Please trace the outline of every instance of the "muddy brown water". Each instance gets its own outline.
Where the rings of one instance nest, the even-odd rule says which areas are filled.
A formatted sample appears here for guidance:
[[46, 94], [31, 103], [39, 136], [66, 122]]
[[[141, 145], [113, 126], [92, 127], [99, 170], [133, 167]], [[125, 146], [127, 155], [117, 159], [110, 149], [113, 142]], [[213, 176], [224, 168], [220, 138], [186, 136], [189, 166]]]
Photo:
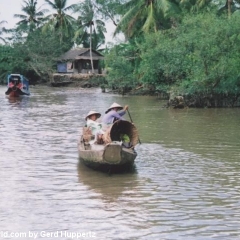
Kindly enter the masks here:
[[[3, 93], [7, 90], [3, 85], [0, 89], [0, 212], [0, 239], [39, 239], [136, 239], [177, 240], [240, 239], [240, 109], [191, 109], [173, 110], [162, 108], [165, 103], [154, 97], [132, 96], [119, 96], [111, 94], [102, 94], [99, 89], [87, 89], [32, 87], [30, 97], [19, 100], [6, 98]], [[136, 148], [138, 155], [136, 161], [135, 172], [109, 175], [91, 170], [80, 164], [78, 159], [77, 144], [81, 127], [84, 123], [84, 117], [89, 110], [97, 110], [103, 113], [114, 101], [122, 105], [128, 104], [130, 114], [138, 129], [141, 143]]]

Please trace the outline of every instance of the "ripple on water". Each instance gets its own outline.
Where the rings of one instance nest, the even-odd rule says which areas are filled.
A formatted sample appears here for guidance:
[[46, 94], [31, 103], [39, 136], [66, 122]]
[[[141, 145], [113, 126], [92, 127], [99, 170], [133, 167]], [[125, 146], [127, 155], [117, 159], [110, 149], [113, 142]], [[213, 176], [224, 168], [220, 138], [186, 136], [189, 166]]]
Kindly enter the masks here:
[[[80, 127], [84, 122], [87, 105], [102, 111], [115, 101], [123, 105], [130, 101], [134, 107], [131, 112], [134, 118], [139, 115], [139, 125], [142, 120], [141, 112], [144, 112], [144, 121], [158, 109], [158, 104], [151, 109], [146, 106], [156, 104], [152, 99], [141, 100], [129, 97], [120, 97], [112, 95], [100, 95], [98, 90], [82, 90], [71, 89], [67, 90], [34, 88], [31, 97], [27, 100], [12, 102], [0, 98], [1, 108], [0, 117], [0, 157], [1, 161], [0, 176], [0, 188], [1, 192], [0, 207], [0, 229], [4, 231], [44, 231], [95, 232], [98, 239], [185, 239], [193, 240], [222, 239], [239, 239], [240, 231], [240, 204], [239, 199], [240, 189], [239, 178], [238, 145], [235, 140], [235, 136], [230, 139], [226, 138], [218, 144], [219, 134], [211, 134], [211, 138], [193, 127], [195, 136], [190, 136], [180, 139], [180, 135], [176, 133], [180, 119], [187, 119], [184, 112], [166, 112], [162, 111], [155, 113], [161, 115], [161, 122], [158, 126], [162, 132], [168, 131], [169, 135], [163, 134], [158, 143], [146, 143], [144, 138], [148, 133], [143, 133], [141, 139], [143, 144], [137, 146], [136, 171], [131, 173], [108, 175], [93, 171], [78, 163], [77, 143]], [[187, 124], [197, 124], [210, 116], [204, 112], [202, 120], [200, 113], [197, 120], [188, 112], [191, 117]], [[156, 134], [151, 137], [158, 136], [158, 132], [154, 130]], [[144, 123], [141, 130], [148, 124]], [[171, 129], [164, 125], [169, 124]], [[41, 239], [50, 239], [45, 236]], [[204, 140], [209, 140], [207, 145]], [[59, 239], [71, 239], [69, 237]], [[143, 105], [140, 109], [138, 104]]]

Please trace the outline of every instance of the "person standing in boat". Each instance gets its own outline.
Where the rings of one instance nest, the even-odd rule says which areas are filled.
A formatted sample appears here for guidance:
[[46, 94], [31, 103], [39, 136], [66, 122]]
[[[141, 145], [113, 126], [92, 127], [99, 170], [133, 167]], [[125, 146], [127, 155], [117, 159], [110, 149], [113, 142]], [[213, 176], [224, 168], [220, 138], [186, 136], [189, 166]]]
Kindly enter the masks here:
[[102, 124], [96, 121], [98, 119], [102, 116], [101, 115], [99, 112], [93, 111], [89, 111], [89, 112], [85, 118], [86, 122], [86, 127], [87, 127], [91, 130], [92, 134], [92, 135], [96, 136], [95, 137], [93, 142], [96, 143], [94, 142], [101, 144], [103, 143], [103, 137], [104, 131], [102, 129]]
[[127, 110], [128, 110], [128, 105], [126, 105], [123, 107], [120, 105], [116, 103], [113, 103], [107, 110], [105, 113], [105, 114], [102, 119], [102, 122], [104, 126], [108, 126], [114, 123], [115, 121], [120, 120], [124, 120], [123, 116], [125, 115]]

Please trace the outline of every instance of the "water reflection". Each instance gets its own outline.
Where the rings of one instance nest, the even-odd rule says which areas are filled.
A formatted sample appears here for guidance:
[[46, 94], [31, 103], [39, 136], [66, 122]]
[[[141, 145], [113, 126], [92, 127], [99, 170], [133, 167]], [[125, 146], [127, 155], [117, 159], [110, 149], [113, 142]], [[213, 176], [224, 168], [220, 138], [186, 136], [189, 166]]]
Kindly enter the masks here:
[[78, 175], [79, 183], [83, 183], [85, 185], [90, 189], [96, 192], [101, 194], [101, 198], [105, 201], [113, 202], [117, 200], [123, 193], [125, 191], [130, 189], [128, 188], [133, 188], [137, 187], [138, 181], [138, 176], [136, 170], [136, 169], [131, 172], [126, 173], [110, 174], [104, 173], [97, 171], [95, 171], [87, 167], [80, 161], [79, 160], [78, 167]]
[[29, 96], [17, 97], [10, 97], [6, 96], [6, 98], [9, 104], [14, 107], [15, 106], [25, 107], [29, 101]]

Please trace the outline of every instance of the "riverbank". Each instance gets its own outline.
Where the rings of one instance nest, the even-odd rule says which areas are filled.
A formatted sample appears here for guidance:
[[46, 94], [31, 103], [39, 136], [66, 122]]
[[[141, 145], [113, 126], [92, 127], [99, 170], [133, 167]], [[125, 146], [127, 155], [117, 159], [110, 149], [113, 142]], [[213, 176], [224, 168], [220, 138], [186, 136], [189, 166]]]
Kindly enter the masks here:
[[108, 84], [105, 78], [105, 74], [54, 74], [52, 81], [48, 82], [37, 82], [31, 85], [44, 85], [52, 87], [56, 87], [85, 88], [100, 88], [103, 93], [111, 93], [122, 96], [124, 95], [147, 96], [153, 96], [158, 99], [166, 101], [165, 107], [168, 108], [179, 108], [177, 109], [186, 108], [240, 108], [240, 99], [238, 95], [216, 94], [208, 94], [200, 93], [193, 95], [177, 95], [173, 92], [169, 93], [166, 93], [147, 88], [142, 85], [135, 88], [134, 89], [130, 88], [119, 89], [117, 88], [107, 88]]
[[51, 86], [56, 87], [65, 86], [74, 87], [78, 87], [87, 88], [101, 86], [99, 85], [104, 84], [105, 80], [105, 75], [103, 74], [65, 74], [55, 73], [57, 74], [53, 74], [53, 77], [51, 82], [50, 83]]

